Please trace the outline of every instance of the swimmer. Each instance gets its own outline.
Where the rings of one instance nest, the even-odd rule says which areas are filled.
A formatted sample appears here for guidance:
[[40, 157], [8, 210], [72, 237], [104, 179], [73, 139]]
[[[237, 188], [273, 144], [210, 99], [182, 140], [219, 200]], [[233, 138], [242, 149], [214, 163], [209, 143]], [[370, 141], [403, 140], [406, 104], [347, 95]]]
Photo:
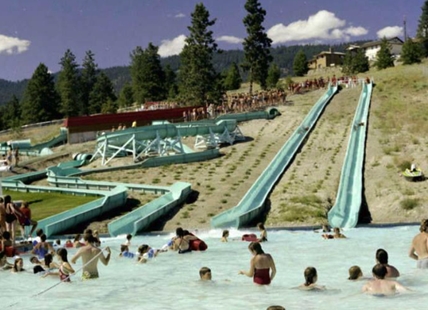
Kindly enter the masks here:
[[130, 258], [134, 258], [136, 254], [131, 252], [129, 252], [129, 247], [127, 245], [123, 244], [122, 246], [121, 244], [120, 252], [119, 256], [122, 257]]
[[8, 262], [7, 261], [7, 257], [5, 252], [4, 251], [0, 251], [0, 267], [2, 270], [11, 269], [13, 266], [14, 265]]
[[59, 248], [56, 254], [60, 262], [58, 270], [58, 272], [48, 272], [42, 277], [45, 277], [49, 275], [55, 275], [59, 276], [61, 282], [71, 282], [70, 279], [71, 274], [72, 274], [76, 273], [69, 263], [67, 257], [67, 250], [64, 248]]
[[260, 243], [256, 242], [251, 242], [248, 247], [253, 256], [250, 262], [250, 271], [240, 271], [239, 274], [245, 275], [249, 277], [253, 277], [253, 282], [260, 285], [269, 285], [274, 278], [276, 274], [276, 267], [273, 259], [271, 255], [264, 252], [262, 248]]
[[142, 244], [138, 249], [139, 256], [138, 259], [138, 263], [145, 263], [150, 259], [154, 258], [155, 257], [159, 254], [160, 250], [149, 247], [147, 244]]
[[105, 257], [102, 250], [94, 246], [93, 244], [95, 240], [92, 234], [85, 234], [84, 241], [85, 239], [85, 245], [78, 250], [71, 260], [74, 265], [81, 256], [83, 266], [82, 279], [92, 279], [100, 277], [97, 269], [98, 261], [101, 261], [106, 267], [110, 260], [111, 255], [111, 251], [109, 247], [104, 248], [109, 253]]
[[270, 306], [265, 310], [286, 310], [285, 308], [279, 305], [272, 305], [274, 306]]
[[393, 295], [399, 292], [405, 292], [409, 290], [396, 281], [390, 280], [386, 280], [385, 277], [387, 270], [385, 266], [381, 264], [377, 264], [373, 267], [372, 272], [374, 279], [365, 284], [362, 289], [362, 292], [373, 295], [384, 296], [389, 295]]
[[221, 241], [222, 242], [228, 242], [228, 239], [227, 239], [229, 236], [229, 230], [223, 230]]
[[12, 273], [15, 273], [20, 272], [26, 270], [23, 267], [23, 263], [24, 263], [22, 258], [20, 257], [19, 257], [15, 259], [13, 266], [11, 270]]
[[341, 233], [340, 232], [340, 228], [336, 227], [333, 229], [334, 233], [335, 234], [324, 234], [321, 236], [325, 239], [339, 239], [346, 238], [346, 236]]
[[297, 288], [301, 289], [299, 290], [325, 290], [325, 286], [320, 286], [316, 284], [318, 278], [317, 273], [317, 271], [315, 267], [307, 267], [304, 272], [305, 282]]
[[267, 241], [267, 232], [263, 223], [258, 223], [257, 226], [260, 231], [260, 239], [259, 237], [258, 242], [263, 242]]
[[198, 240], [198, 238], [192, 235], [187, 231], [183, 230], [180, 226], [176, 230], [176, 236], [174, 240], [174, 242], [171, 248], [173, 250], [178, 251], [179, 254], [183, 254], [186, 253], [191, 252], [190, 243], [190, 242], [194, 240]]
[[400, 276], [400, 274], [398, 270], [393, 266], [388, 264], [388, 253], [383, 249], [378, 249], [376, 252], [376, 259], [377, 263], [379, 263], [385, 266], [387, 270], [387, 272], [385, 276], [385, 278], [396, 278]]
[[428, 269], [428, 219], [424, 219], [421, 223], [420, 229], [420, 233], [415, 236], [412, 241], [411, 247], [409, 251], [409, 257], [413, 259], [417, 260], [417, 268], [422, 269]]
[[207, 267], [203, 267], [199, 270], [200, 280], [203, 281], [208, 281], [212, 280], [212, 275], [211, 270]]
[[360, 267], [358, 266], [353, 266], [349, 268], [349, 275], [348, 280], [358, 280], [362, 278], [363, 276], [363, 274]]
[[131, 246], [131, 242], [132, 236], [133, 235], [129, 234], [126, 236], [126, 242], [123, 244], [129, 247]]

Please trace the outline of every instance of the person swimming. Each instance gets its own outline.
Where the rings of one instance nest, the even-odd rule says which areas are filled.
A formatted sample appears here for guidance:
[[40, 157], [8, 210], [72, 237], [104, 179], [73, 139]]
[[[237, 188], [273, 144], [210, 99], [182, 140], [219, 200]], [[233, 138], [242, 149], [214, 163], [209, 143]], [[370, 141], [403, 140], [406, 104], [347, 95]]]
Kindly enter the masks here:
[[387, 269], [383, 264], [378, 263], [373, 267], [372, 272], [374, 279], [365, 284], [362, 288], [362, 292], [372, 295], [378, 296], [382, 296], [393, 295], [399, 292], [403, 292], [408, 291], [408, 289], [396, 281], [390, 280], [385, 279], [385, 275], [387, 274]]
[[264, 242], [268, 241], [267, 236], [267, 232], [263, 223], [258, 223], [257, 226], [260, 231], [260, 239], [259, 237], [258, 242]]
[[325, 288], [324, 286], [320, 286], [316, 284], [318, 278], [317, 271], [315, 267], [307, 267], [304, 272], [305, 283], [304, 283], [298, 287], [299, 289], [304, 290], [324, 290]]
[[363, 274], [360, 267], [358, 266], [353, 266], [349, 268], [349, 275], [348, 280], [357, 280], [363, 277]]
[[228, 239], [227, 239], [229, 236], [229, 230], [223, 230], [221, 241], [222, 242], [228, 242]]

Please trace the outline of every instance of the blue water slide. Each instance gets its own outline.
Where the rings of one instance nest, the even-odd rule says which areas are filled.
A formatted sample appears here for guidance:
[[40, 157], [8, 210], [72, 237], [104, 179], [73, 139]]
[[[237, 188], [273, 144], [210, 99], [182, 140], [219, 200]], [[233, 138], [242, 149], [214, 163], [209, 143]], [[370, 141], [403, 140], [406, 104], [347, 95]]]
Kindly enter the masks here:
[[327, 104], [337, 91], [337, 86], [332, 87], [331, 84], [328, 89], [315, 104], [303, 121], [276, 155], [238, 204], [238, 205], [216, 216], [211, 219], [211, 226], [215, 228], [231, 227], [235, 227], [239, 228], [249, 223], [264, 213], [264, 207], [267, 196], [292, 160], [295, 155], [298, 151], [306, 137], [319, 118]]
[[335, 204], [329, 212], [328, 217], [329, 224], [333, 227], [352, 228], [356, 226], [358, 222], [360, 208], [362, 203], [363, 183], [363, 167], [365, 152], [365, 143], [367, 131], [367, 123], [373, 85], [371, 84], [364, 84], [362, 90], [356, 112], [353, 121], [347, 149], [341, 173], [340, 182], [336, 199]]

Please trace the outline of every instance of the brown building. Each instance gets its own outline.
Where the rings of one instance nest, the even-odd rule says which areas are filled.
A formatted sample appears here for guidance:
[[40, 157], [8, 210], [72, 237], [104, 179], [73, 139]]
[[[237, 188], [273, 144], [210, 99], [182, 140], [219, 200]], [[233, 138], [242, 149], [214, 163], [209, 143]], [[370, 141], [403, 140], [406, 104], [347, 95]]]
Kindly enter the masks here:
[[332, 48], [331, 50], [331, 47], [329, 51], [324, 51], [314, 56], [308, 63], [309, 70], [310, 69], [316, 69], [330, 67], [339, 66], [343, 64], [343, 60], [345, 55], [345, 53], [338, 52], [334, 52]]

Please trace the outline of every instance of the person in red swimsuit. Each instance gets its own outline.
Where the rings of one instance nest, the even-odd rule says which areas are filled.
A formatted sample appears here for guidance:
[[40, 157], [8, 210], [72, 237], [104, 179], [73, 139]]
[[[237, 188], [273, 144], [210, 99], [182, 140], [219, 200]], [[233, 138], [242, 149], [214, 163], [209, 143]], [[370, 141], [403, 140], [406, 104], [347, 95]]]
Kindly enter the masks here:
[[248, 247], [253, 256], [250, 262], [250, 271], [240, 271], [239, 274], [245, 275], [249, 277], [253, 277], [253, 282], [260, 285], [269, 285], [274, 278], [276, 273], [276, 267], [273, 259], [271, 255], [264, 252], [259, 242], [251, 242]]

